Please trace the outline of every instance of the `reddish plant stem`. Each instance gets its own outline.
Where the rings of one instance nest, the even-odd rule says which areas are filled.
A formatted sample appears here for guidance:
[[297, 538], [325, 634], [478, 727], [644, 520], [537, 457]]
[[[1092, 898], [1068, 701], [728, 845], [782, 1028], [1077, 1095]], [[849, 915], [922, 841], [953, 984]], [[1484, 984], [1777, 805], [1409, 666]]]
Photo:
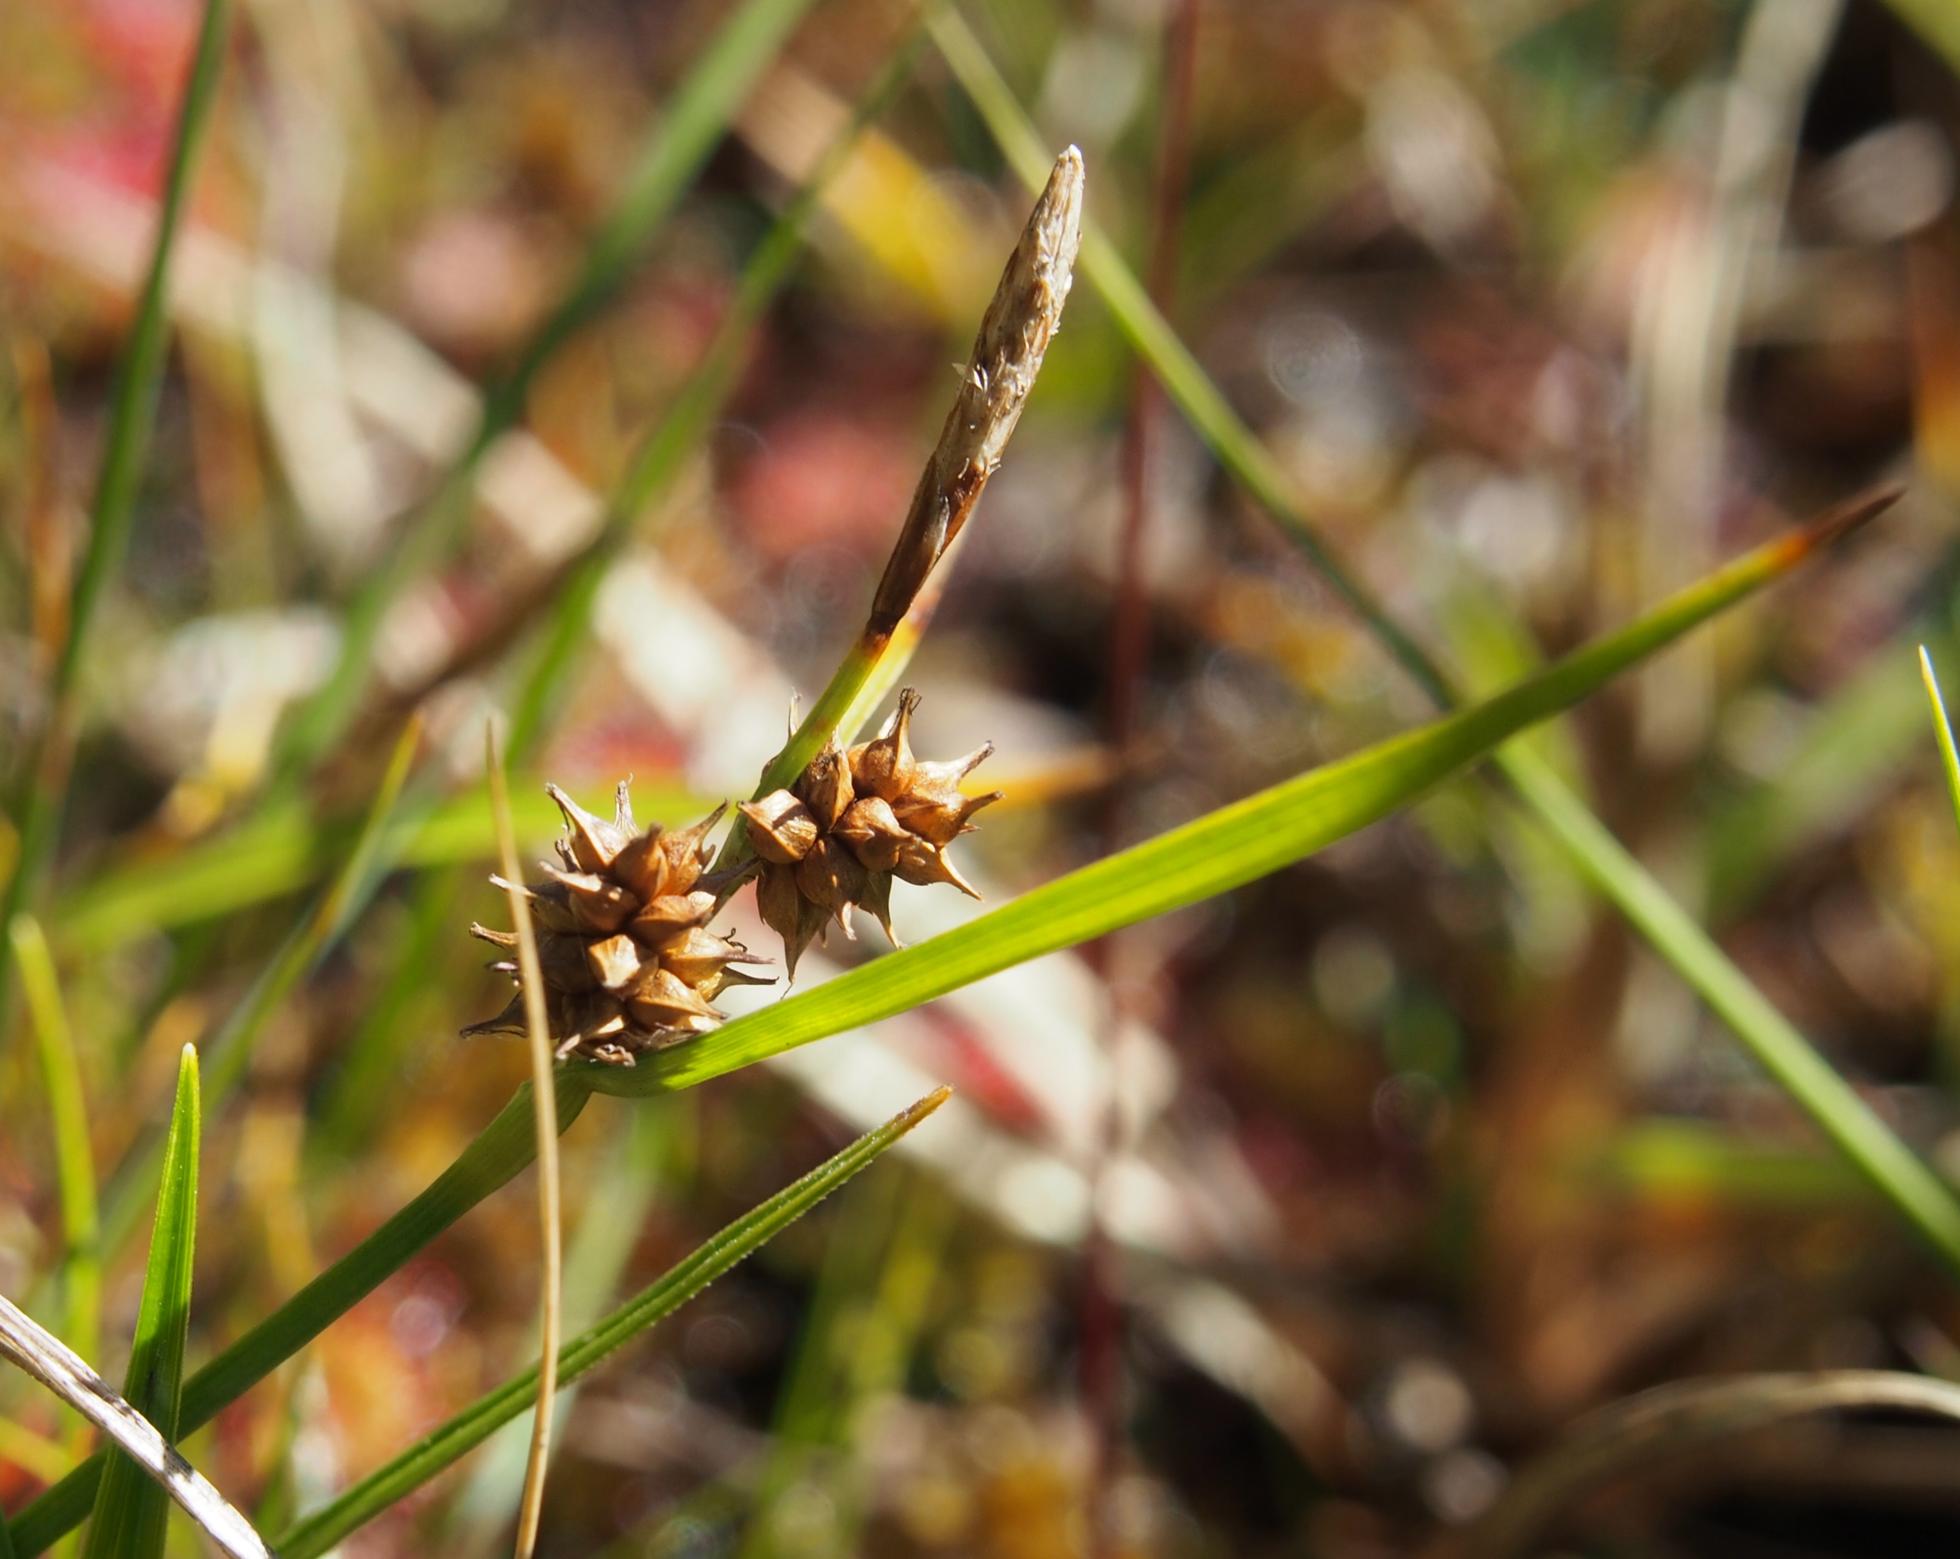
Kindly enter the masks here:
[[[1109, 995], [1104, 1044], [1109, 1081], [1096, 1160], [1091, 1167], [1091, 1193], [1081, 1275], [1079, 1388], [1093, 1441], [1088, 1490], [1089, 1550], [1095, 1559], [1107, 1559], [1116, 1549], [1113, 1497], [1123, 1439], [1123, 1322], [1120, 1261], [1102, 1217], [1102, 1185], [1108, 1165], [1122, 1148], [1117, 1064], [1120, 1029], [1140, 994], [1127, 986], [1108, 938], [1086, 950]], [[1148, 656], [1151, 617], [1143, 577], [1143, 547], [1150, 517], [1149, 469], [1164, 399], [1153, 375], [1140, 362], [1135, 367], [1119, 459], [1125, 509], [1119, 537], [1106, 696], [1107, 735], [1121, 774], [1132, 767], [1140, 692]], [[1165, 108], [1160, 122], [1146, 281], [1151, 300], [1166, 317], [1173, 317], [1180, 216], [1187, 186], [1191, 113], [1194, 90], [1198, 0], [1179, 0], [1167, 22], [1164, 43]], [[1104, 854], [1119, 848], [1124, 820], [1124, 785], [1110, 787], [1100, 824]]]

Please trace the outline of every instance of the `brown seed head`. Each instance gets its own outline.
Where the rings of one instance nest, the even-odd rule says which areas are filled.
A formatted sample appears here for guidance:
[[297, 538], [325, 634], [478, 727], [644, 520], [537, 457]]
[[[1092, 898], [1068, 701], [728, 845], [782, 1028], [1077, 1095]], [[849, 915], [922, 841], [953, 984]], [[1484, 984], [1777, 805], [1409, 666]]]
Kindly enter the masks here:
[[686, 829], [667, 832], [660, 836], [659, 844], [666, 861], [667, 875], [663, 890], [667, 893], [684, 893], [692, 889], [715, 852], [707, 842], [707, 836], [719, 822], [727, 808], [725, 802], [715, 808], [706, 818]]
[[[705, 931], [716, 895], [696, 886], [712, 850], [705, 840], [721, 816], [721, 808], [688, 829], [637, 831], [627, 788], [622, 783], [615, 796], [615, 818], [610, 822], [583, 810], [555, 785], [548, 790], [566, 818], [566, 836], [557, 843], [562, 867], [546, 865], [544, 882], [522, 888], [534, 911], [547, 1020], [559, 1054], [630, 1065], [635, 1055], [710, 1029], [720, 1021], [708, 998], [730, 983], [763, 983], [760, 977], [736, 972], [731, 965], [754, 961], [739, 944]], [[466, 1033], [524, 1032], [523, 1006], [520, 1001]], [[517, 945], [514, 934], [473, 925], [473, 933], [507, 952]], [[519, 979], [518, 965], [507, 958], [493, 966]]]
[[611, 869], [612, 877], [645, 902], [670, 892], [666, 856], [661, 847], [662, 831], [657, 826], [632, 838], [615, 857]]
[[549, 879], [565, 891], [575, 929], [593, 933], [608, 933], [618, 930], [639, 907], [637, 897], [616, 883], [595, 873], [565, 871], [547, 864], [543, 869]]
[[713, 934], [703, 927], [697, 926], [689, 929], [661, 952], [661, 964], [683, 982], [698, 991], [715, 982], [731, 963], [746, 961], [746, 950], [740, 944]]
[[991, 742], [956, 760], [936, 764], [919, 761], [910, 746], [910, 726], [920, 700], [916, 689], [906, 688], [879, 737], [844, 752], [831, 740], [787, 791], [777, 791], [741, 808], [761, 866], [757, 901], [763, 920], [783, 939], [790, 973], [810, 940], [833, 918], [851, 935], [850, 909], [867, 907], [893, 941], [889, 897], [893, 875], [918, 884], [948, 883], [979, 897], [946, 857], [943, 848], [970, 828], [972, 815], [1001, 797], [999, 792], [972, 798], [960, 791], [959, 782], [992, 752]]
[[671, 1029], [692, 1033], [706, 1032], [719, 1022], [719, 1014], [690, 986], [664, 967], [653, 966], [645, 970], [625, 996], [626, 1011], [641, 1028], [654, 1033]]
[[632, 935], [645, 946], [652, 948], [662, 947], [692, 927], [703, 923], [714, 909], [714, 895], [705, 891], [663, 895], [648, 902], [627, 926]]

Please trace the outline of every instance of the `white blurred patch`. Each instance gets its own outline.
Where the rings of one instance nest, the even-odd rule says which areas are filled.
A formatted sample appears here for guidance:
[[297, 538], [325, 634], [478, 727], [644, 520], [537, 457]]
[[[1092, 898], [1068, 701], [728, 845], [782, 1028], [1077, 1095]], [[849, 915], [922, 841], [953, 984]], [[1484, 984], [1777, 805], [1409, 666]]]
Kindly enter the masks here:
[[1418, 67], [1396, 71], [1377, 84], [1368, 97], [1367, 145], [1398, 217], [1413, 232], [1445, 251], [1467, 238], [1488, 212], [1497, 189], [1492, 169], [1495, 153], [1494, 137], [1476, 106], [1448, 77], [1437, 71]]
[[263, 766], [277, 719], [286, 706], [322, 684], [337, 654], [340, 633], [328, 613], [314, 607], [297, 607], [200, 618], [169, 634], [155, 654], [133, 660], [118, 704], [118, 728], [158, 773], [172, 777], [199, 772], [222, 783], [249, 783]]
[[1878, 244], [1905, 237], [1935, 221], [1952, 201], [1954, 177], [1952, 154], [1938, 130], [1925, 120], [1905, 120], [1872, 131], [1835, 156], [1818, 175], [1819, 192], [1835, 225], [1848, 240]]

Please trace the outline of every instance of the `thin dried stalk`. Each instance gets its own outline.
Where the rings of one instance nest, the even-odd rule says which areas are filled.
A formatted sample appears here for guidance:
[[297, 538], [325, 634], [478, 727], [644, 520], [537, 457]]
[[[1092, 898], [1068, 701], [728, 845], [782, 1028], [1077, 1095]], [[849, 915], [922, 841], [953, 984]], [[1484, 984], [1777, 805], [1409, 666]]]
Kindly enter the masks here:
[[517, 941], [516, 950], [532, 1065], [543, 1258], [540, 1357], [536, 1405], [514, 1550], [517, 1559], [529, 1559], [536, 1545], [549, 1455], [551, 1424], [558, 1370], [562, 1273], [560, 1196], [553, 1045], [546, 1011], [543, 976], [514, 834], [506, 780], [491, 730], [486, 727], [486, 763], [500, 858]]
[[1563, 1513], [1591, 1487], [1667, 1458], [1706, 1450], [1713, 1443], [1800, 1416], [1835, 1411], [1882, 1408], [1912, 1410], [1960, 1421], [1960, 1388], [1942, 1380], [1889, 1371], [1843, 1370], [1800, 1374], [1760, 1374], [1673, 1383], [1609, 1405], [1586, 1417], [1551, 1450], [1522, 1470], [1500, 1498], [1470, 1530], [1464, 1547], [1476, 1559], [1495, 1559], [1534, 1550]]
[[[900, 631], [923, 598], [928, 579], [960, 535], [998, 465], [1028, 399], [1069, 295], [1082, 228], [1084, 170], [1080, 152], [1072, 145], [1058, 157], [985, 313], [952, 407], [925, 467], [858, 640], [791, 739], [765, 770], [754, 796], [789, 786], [850, 715], [864, 710], [864, 695], [875, 682], [888, 687], [897, 670], [887, 666], [892, 649], [916, 643], [916, 631]], [[721, 866], [733, 867], [749, 857], [746, 830], [737, 829], [723, 853]]]
[[245, 1516], [229, 1504], [144, 1417], [70, 1349], [6, 1298], [0, 1295], [0, 1354], [69, 1404], [110, 1438], [135, 1464], [156, 1481], [214, 1543], [234, 1559], [271, 1559], [270, 1551]]

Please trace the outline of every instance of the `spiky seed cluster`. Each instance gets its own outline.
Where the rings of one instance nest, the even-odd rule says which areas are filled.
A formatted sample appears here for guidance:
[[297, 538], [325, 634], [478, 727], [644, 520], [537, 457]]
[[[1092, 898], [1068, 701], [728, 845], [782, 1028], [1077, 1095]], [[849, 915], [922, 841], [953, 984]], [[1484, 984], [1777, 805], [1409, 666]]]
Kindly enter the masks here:
[[[717, 897], [698, 886], [713, 849], [704, 842], [725, 807], [690, 828], [665, 833], [658, 825], [641, 832], [634, 823], [627, 783], [620, 783], [611, 822], [584, 810], [554, 784], [545, 788], [565, 817], [567, 836], [556, 843], [560, 865], [544, 864], [545, 882], [525, 885], [535, 926], [550, 1030], [560, 1056], [575, 1054], [601, 1061], [630, 1065], [637, 1053], [666, 1046], [716, 1027], [724, 1018], [710, 1003], [728, 985], [771, 983], [733, 967], [769, 961], [751, 956], [741, 944], [706, 930]], [[465, 1030], [466, 1034], [524, 1032], [521, 993], [496, 1017]], [[472, 924], [471, 933], [505, 950], [516, 948], [516, 935]], [[518, 978], [518, 964], [506, 959], [490, 966]]]
[[909, 745], [909, 724], [920, 697], [909, 687], [901, 693], [897, 711], [876, 739], [844, 751], [833, 740], [790, 787], [741, 805], [750, 841], [762, 865], [756, 900], [763, 920], [782, 937], [790, 975], [804, 950], [834, 919], [848, 937], [854, 935], [848, 914], [858, 905], [870, 910], [893, 941], [888, 898], [893, 877], [919, 885], [950, 883], [975, 898], [979, 896], [945, 857], [945, 846], [971, 828], [971, 815], [1001, 797], [1001, 791], [970, 798], [959, 789], [959, 782], [992, 752], [991, 742], [950, 763], [917, 761]]

